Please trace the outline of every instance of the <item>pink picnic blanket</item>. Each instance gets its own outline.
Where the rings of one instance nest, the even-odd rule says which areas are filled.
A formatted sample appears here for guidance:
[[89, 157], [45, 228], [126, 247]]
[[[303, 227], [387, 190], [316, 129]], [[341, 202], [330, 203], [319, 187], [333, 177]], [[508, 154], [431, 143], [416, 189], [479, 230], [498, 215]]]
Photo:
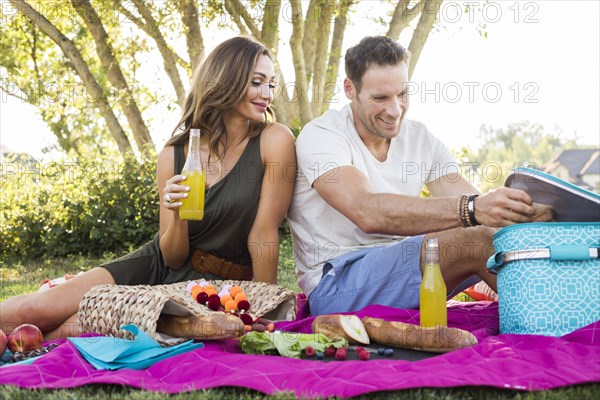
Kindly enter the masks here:
[[[542, 390], [583, 383], [600, 382], [600, 320], [561, 338], [529, 335], [498, 335], [498, 303], [479, 302], [475, 303], [452, 303], [449, 307], [448, 318], [449, 326], [470, 330], [479, 339], [479, 345], [419, 361], [383, 359], [364, 361], [325, 361], [293, 359], [276, 356], [247, 355], [240, 352], [235, 341], [206, 342], [205, 347], [161, 361], [144, 370], [97, 371], [81, 357], [72, 343], [66, 341], [51, 352], [29, 365], [18, 365], [0, 368], [0, 384], [14, 385], [28, 388], [67, 388], [96, 383], [126, 385], [146, 390], [173, 393], [225, 386], [245, 387], [269, 394], [285, 391], [290, 391], [301, 397], [353, 396], [371, 392], [422, 387], [488, 386], [524, 390]], [[358, 317], [368, 316], [413, 323], [418, 322], [418, 311], [398, 309], [374, 305], [357, 312]], [[283, 322], [276, 325], [278, 329], [299, 332], [310, 332], [311, 318], [304, 318], [294, 322]]]

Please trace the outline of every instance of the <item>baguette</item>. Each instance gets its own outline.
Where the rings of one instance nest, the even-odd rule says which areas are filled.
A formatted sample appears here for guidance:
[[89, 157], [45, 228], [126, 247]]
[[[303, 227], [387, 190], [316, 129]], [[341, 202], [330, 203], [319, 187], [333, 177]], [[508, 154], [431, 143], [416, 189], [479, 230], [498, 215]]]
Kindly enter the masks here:
[[157, 331], [175, 337], [205, 340], [212, 340], [236, 338], [242, 336], [245, 332], [245, 326], [241, 319], [237, 316], [219, 313], [209, 315], [200, 315], [189, 317], [180, 317], [163, 314], [159, 317], [157, 324]]
[[478, 343], [474, 335], [467, 331], [461, 329], [444, 327], [428, 328], [423, 328], [417, 325], [410, 324], [368, 317], [364, 317], [362, 321], [371, 340], [379, 344], [424, 351], [439, 353], [444, 353], [458, 349], [469, 347]]
[[312, 324], [312, 329], [313, 333], [320, 333], [332, 340], [346, 339], [350, 343], [370, 344], [369, 337], [362, 322], [357, 316], [353, 315], [329, 314], [331, 315], [322, 315], [315, 318]]

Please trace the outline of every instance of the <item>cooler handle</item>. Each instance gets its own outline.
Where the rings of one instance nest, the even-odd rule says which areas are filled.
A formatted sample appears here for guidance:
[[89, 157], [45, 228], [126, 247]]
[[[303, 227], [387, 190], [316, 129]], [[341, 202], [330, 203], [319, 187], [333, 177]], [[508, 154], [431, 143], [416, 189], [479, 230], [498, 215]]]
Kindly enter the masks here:
[[492, 272], [497, 272], [497, 269], [508, 262], [530, 259], [549, 259], [553, 261], [582, 260], [596, 259], [600, 258], [600, 248], [590, 247], [583, 245], [551, 245], [547, 248], [542, 248], [521, 250], [506, 252], [497, 252], [488, 259], [487, 264], [487, 268]]

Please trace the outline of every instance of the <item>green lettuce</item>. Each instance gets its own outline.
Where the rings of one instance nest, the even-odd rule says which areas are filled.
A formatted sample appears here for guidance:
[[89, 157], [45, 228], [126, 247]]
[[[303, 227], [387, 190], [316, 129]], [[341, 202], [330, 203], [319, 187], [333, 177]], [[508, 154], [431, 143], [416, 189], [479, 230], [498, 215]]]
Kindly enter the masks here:
[[318, 352], [324, 352], [326, 348], [332, 346], [336, 348], [347, 346], [348, 342], [344, 339], [333, 341], [322, 334], [304, 334], [288, 332], [274, 331], [276, 332], [250, 332], [239, 339], [239, 344], [242, 350], [248, 354], [265, 354], [280, 355], [295, 358], [299, 358], [306, 347], [311, 346]]

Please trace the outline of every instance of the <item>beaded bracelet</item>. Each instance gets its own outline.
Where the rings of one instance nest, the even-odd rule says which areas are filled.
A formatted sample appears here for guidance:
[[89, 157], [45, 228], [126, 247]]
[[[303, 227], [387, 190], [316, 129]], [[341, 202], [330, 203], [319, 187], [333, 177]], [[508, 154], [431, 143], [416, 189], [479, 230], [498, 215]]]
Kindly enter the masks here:
[[468, 219], [468, 195], [461, 195], [460, 197], [458, 210], [459, 218], [462, 227], [468, 227], [470, 226], [470, 222]]
[[475, 217], [475, 210], [474, 201], [479, 195], [460, 195], [457, 201], [457, 207], [458, 219], [462, 227], [466, 228], [475, 226], [479, 224]]
[[462, 196], [458, 196], [457, 201], [457, 211], [458, 221], [461, 226], [463, 226], [462, 215], [461, 211], [462, 207], [461, 207], [464, 196], [460, 195]]

